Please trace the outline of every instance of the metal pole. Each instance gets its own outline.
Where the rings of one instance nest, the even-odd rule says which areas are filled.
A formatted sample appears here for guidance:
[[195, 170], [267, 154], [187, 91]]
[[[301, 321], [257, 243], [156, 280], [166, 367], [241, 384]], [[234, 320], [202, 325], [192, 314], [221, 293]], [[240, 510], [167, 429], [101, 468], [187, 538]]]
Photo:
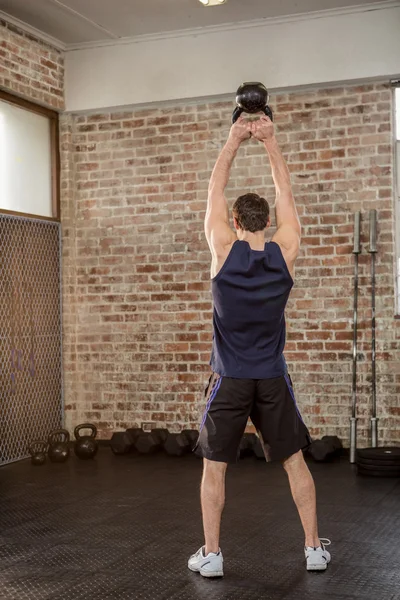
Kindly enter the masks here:
[[360, 229], [361, 213], [359, 211], [355, 213], [354, 220], [354, 245], [353, 249], [354, 259], [354, 292], [353, 315], [353, 354], [352, 377], [352, 411], [350, 421], [350, 463], [355, 463], [356, 459], [357, 435], [357, 418], [356, 414], [357, 392], [357, 319], [358, 297], [358, 256], [361, 252], [360, 243]]
[[376, 332], [375, 309], [375, 265], [377, 249], [376, 247], [377, 219], [377, 210], [371, 209], [369, 216], [370, 233], [369, 244], [369, 252], [371, 255], [371, 307], [372, 317], [371, 321], [372, 329], [371, 352], [372, 374], [372, 383], [371, 387], [372, 397], [371, 436], [371, 441], [372, 447], [377, 447], [378, 443], [378, 425], [376, 399]]

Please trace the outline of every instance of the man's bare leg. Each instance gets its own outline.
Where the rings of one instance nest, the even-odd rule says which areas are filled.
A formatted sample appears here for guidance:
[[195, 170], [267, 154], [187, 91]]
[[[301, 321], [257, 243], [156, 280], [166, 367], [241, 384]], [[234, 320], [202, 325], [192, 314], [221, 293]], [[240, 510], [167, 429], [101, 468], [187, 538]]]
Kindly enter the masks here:
[[305, 535], [305, 547], [316, 547], [320, 546], [320, 542], [318, 534], [315, 485], [311, 474], [304, 460], [301, 450], [282, 462], [288, 476], [291, 490], [294, 501], [297, 507]]
[[212, 461], [204, 459], [203, 475], [201, 485], [201, 502], [203, 518], [203, 524], [205, 539], [205, 557], [209, 552], [218, 553], [219, 549], [219, 544], [221, 517], [225, 502], [225, 478], [227, 463]]

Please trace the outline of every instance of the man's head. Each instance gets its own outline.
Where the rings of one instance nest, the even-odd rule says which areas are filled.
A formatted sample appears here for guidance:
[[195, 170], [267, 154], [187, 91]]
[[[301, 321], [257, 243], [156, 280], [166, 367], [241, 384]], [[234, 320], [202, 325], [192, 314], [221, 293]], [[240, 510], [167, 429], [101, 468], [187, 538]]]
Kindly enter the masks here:
[[233, 212], [235, 228], [238, 230], [248, 231], [252, 233], [265, 230], [270, 225], [269, 210], [269, 204], [265, 199], [254, 193], [248, 193], [239, 197], [234, 204], [233, 208]]

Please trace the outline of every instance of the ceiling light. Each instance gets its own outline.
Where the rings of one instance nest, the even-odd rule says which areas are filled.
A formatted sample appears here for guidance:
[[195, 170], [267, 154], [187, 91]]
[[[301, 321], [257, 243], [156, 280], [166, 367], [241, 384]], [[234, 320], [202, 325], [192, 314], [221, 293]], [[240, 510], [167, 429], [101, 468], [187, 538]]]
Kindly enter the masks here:
[[200, 0], [201, 3], [206, 6], [211, 6], [220, 5], [226, 2], [226, 0]]

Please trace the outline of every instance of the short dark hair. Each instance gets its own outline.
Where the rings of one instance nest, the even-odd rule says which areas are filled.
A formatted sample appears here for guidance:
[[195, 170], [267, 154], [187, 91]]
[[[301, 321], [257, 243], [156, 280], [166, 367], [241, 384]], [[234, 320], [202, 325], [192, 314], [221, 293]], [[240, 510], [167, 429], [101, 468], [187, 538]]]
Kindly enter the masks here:
[[268, 223], [270, 210], [267, 200], [255, 193], [248, 193], [239, 197], [234, 204], [233, 209], [233, 214], [240, 228], [240, 229], [254, 233], [258, 231], [262, 231], [266, 228]]

